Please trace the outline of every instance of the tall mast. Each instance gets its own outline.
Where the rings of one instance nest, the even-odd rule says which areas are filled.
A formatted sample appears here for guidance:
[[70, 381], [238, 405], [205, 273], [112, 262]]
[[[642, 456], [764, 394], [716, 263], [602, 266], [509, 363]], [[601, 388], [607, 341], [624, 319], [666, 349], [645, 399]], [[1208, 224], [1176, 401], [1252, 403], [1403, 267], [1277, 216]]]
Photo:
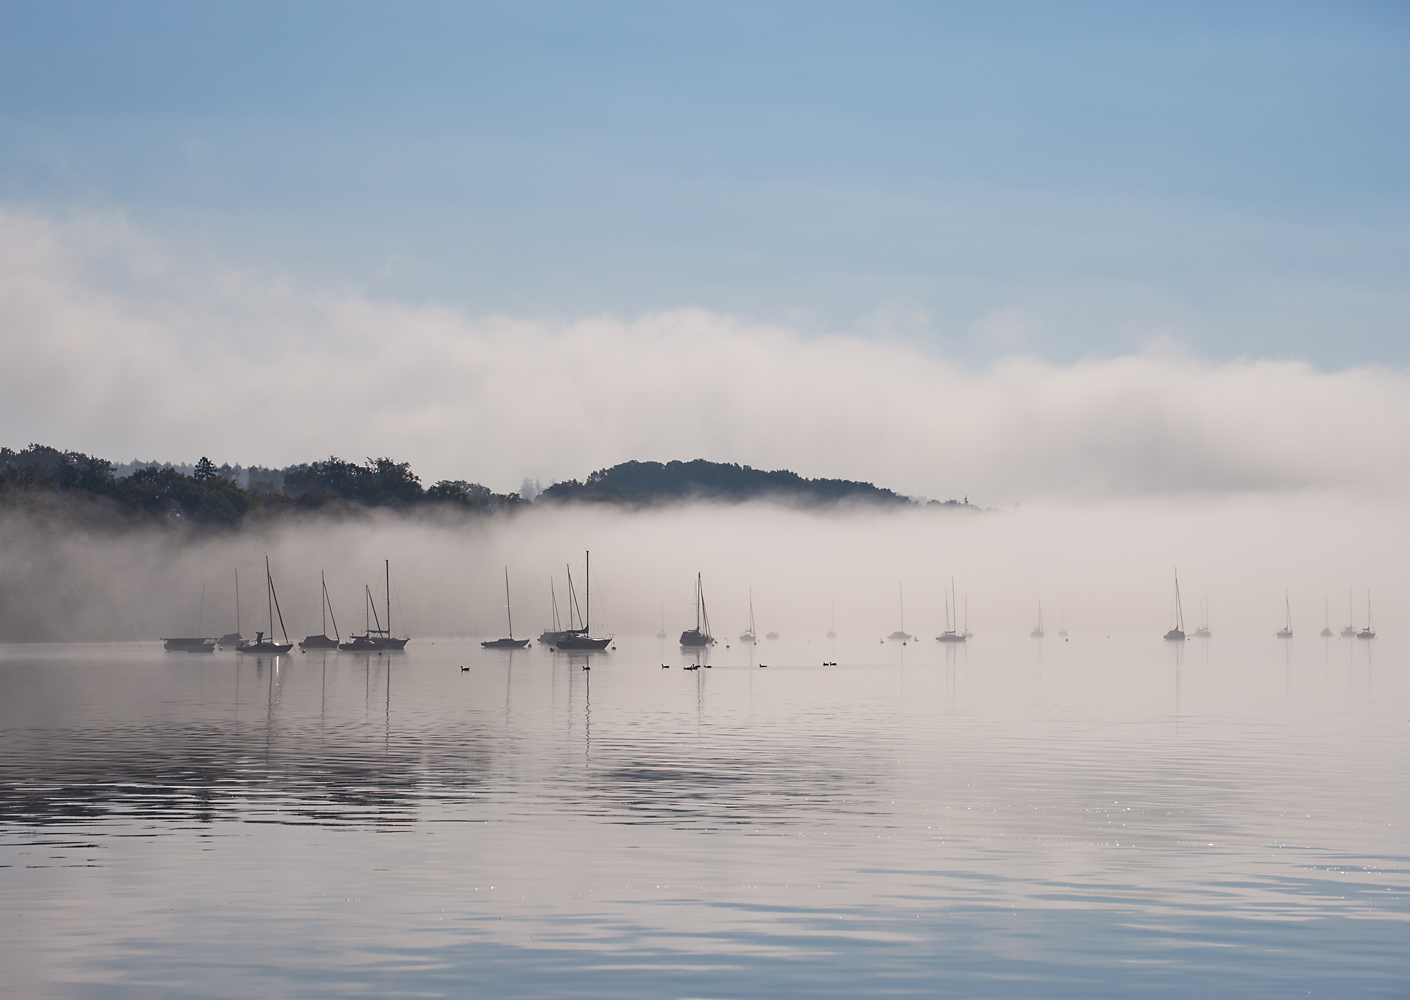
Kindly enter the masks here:
[[[323, 585], [323, 593], [325, 605], [329, 616], [333, 621], [335, 632], [335, 636], [339, 641], [341, 640], [340, 631], [336, 623], [336, 617], [331, 608], [331, 601], [326, 592], [326, 580]], [[325, 626], [324, 634], [326, 638], [326, 626]]]
[[505, 570], [506, 596], [506, 605], [509, 629], [509, 638], [513, 639], [512, 622], [512, 607], [510, 602], [509, 579], [506, 565]]
[[590, 551], [585, 550], [585, 610], [583, 626], [585, 632], [590, 632]]
[[239, 596], [238, 575], [238, 566], [235, 570], [235, 587], [237, 611], [237, 626], [236, 630], [237, 636], [240, 632], [241, 626], [241, 617]]
[[898, 595], [900, 610], [900, 629], [904, 634], [904, 607], [903, 590], [901, 581], [898, 581]]
[[326, 577], [324, 571], [320, 570], [321, 586], [321, 594], [322, 598], [321, 605], [321, 611], [323, 615], [323, 624], [322, 633], [326, 638], [327, 616], [327, 604]]
[[389, 558], [385, 562], [386, 601], [387, 617], [387, 637], [389, 641], [392, 637], [392, 630], [390, 606], [390, 589]]
[[1183, 617], [1178, 580], [1178, 569], [1176, 569], [1174, 578], [1175, 582], [1176, 609], [1177, 613], [1176, 624], [1176, 629], [1183, 632]]
[[697, 624], [696, 628], [697, 634], [700, 630], [701, 618], [701, 606], [703, 595], [701, 584], [701, 575], [698, 571], [697, 578]]
[[268, 557], [266, 557], [267, 597], [269, 621], [269, 632], [271, 643], [273, 640], [273, 633], [272, 629], [273, 617], [273, 600], [272, 596], [273, 592], [272, 578], [270, 574]]

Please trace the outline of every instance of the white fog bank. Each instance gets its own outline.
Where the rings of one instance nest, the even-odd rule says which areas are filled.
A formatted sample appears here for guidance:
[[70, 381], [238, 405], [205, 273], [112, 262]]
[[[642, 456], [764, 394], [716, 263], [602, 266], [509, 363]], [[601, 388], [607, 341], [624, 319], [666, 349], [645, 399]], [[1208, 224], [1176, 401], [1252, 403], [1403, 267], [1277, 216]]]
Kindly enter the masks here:
[[1327, 373], [1295, 361], [1253, 360], [1215, 365], [1167, 347], [1140, 355], [1060, 365], [1018, 356], [978, 371], [952, 363], [919, 344], [848, 336], [821, 336], [688, 308], [631, 318], [600, 316], [553, 322], [470, 315], [246, 272], [189, 265], [115, 218], [89, 216], [63, 220], [11, 209], [0, 213], [0, 330], [7, 362], [0, 370], [0, 416], [10, 448], [38, 442], [121, 460], [136, 456], [280, 465], [337, 454], [352, 459], [384, 454], [409, 462], [424, 479], [465, 478], [508, 491], [528, 475], [549, 483], [630, 459], [702, 458], [870, 481], [905, 493], [1003, 506], [1018, 501], [1338, 489], [1355, 494], [1403, 495], [1410, 480], [1410, 373], [1367, 367]]
[[381, 597], [383, 558], [392, 560], [395, 626], [419, 637], [439, 633], [504, 633], [503, 570], [507, 565], [513, 586], [516, 635], [532, 637], [549, 624], [549, 579], [564, 598], [565, 562], [571, 562], [580, 589], [583, 550], [593, 552], [593, 625], [599, 630], [653, 635], [663, 624], [671, 639], [694, 624], [693, 583], [702, 572], [715, 635], [728, 640], [745, 626], [751, 587], [759, 630], [819, 639], [828, 629], [834, 605], [840, 635], [880, 637], [899, 627], [898, 584], [905, 585], [906, 629], [928, 641], [944, 627], [943, 593], [953, 575], [976, 634], [1027, 633], [1041, 600], [1051, 635], [1061, 620], [1075, 633], [1138, 631], [1157, 637], [1170, 626], [1173, 569], [1179, 566], [1191, 628], [1206, 597], [1216, 635], [1271, 635], [1282, 625], [1284, 588], [1290, 595], [1297, 638], [1314, 639], [1329, 597], [1333, 630], [1347, 623], [1347, 587], [1355, 588], [1356, 624], [1364, 624], [1366, 589], [1372, 590], [1379, 630], [1392, 635], [1410, 626], [1406, 508], [1400, 501], [1308, 492], [1299, 494], [1032, 505], [986, 514], [918, 509], [818, 513], [767, 505], [697, 505], [637, 513], [601, 507], [535, 509], [519, 516], [424, 521], [384, 513], [363, 521], [307, 522], [268, 532], [187, 540], [175, 534], [86, 535], [12, 517], [0, 519], [0, 639], [140, 639], [197, 632], [202, 586], [206, 602], [199, 630], [215, 636], [235, 628], [233, 573], [241, 572], [245, 635], [266, 627], [262, 559], [270, 558], [291, 639], [321, 631], [319, 573], [325, 570], [340, 629], [361, 628], [364, 584]]

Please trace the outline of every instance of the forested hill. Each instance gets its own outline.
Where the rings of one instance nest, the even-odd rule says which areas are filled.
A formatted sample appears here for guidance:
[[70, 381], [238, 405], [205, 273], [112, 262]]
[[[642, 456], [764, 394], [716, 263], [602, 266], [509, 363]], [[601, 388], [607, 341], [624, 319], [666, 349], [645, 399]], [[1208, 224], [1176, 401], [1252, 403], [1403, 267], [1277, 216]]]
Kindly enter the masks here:
[[869, 483], [837, 479], [808, 479], [788, 470], [766, 471], [739, 464], [709, 462], [699, 459], [693, 461], [647, 462], [631, 461], [591, 473], [584, 482], [572, 480], [547, 487], [540, 499], [559, 502], [590, 501], [644, 505], [695, 499], [731, 502], [771, 499], [814, 505], [846, 501], [885, 504], [911, 504], [910, 498]]
[[[703, 461], [629, 462], [592, 473], [584, 482], [567, 481], [538, 492], [526, 479], [523, 494], [499, 494], [475, 482], [445, 479], [425, 488], [408, 464], [373, 457], [360, 464], [335, 458], [278, 469], [216, 465], [206, 457], [192, 466], [134, 466], [130, 475], [119, 475], [109, 460], [35, 444], [18, 452], [0, 446], [0, 509], [55, 513], [93, 524], [133, 525], [158, 523], [231, 528], [268, 518], [302, 514], [342, 515], [372, 508], [463, 510], [478, 513], [511, 511], [539, 504], [605, 503], [641, 507], [697, 500], [731, 503], [755, 500], [779, 501], [802, 506], [860, 503], [894, 507], [918, 502], [870, 483], [833, 479], [806, 479], [788, 470], [764, 471], [741, 465]], [[966, 500], [927, 505], [975, 510]]]

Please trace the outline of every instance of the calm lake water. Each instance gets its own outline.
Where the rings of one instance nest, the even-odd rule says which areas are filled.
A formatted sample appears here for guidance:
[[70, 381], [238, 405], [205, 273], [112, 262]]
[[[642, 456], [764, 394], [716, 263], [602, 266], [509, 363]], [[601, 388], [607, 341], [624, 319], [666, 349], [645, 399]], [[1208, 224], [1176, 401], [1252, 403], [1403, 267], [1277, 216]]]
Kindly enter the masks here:
[[697, 672], [672, 641], [620, 636], [617, 651], [593, 656], [484, 650], [467, 638], [416, 639], [401, 655], [314, 654], [269, 658], [164, 653], [158, 644], [0, 646], [0, 962], [9, 995], [69, 997], [582, 996], [718, 997], [927, 996], [1408, 996], [1410, 986], [1410, 647], [1403, 642], [1219, 637], [1174, 648], [1154, 636], [1073, 635], [1071, 640], [978, 636], [965, 647], [796, 638], [710, 652]]

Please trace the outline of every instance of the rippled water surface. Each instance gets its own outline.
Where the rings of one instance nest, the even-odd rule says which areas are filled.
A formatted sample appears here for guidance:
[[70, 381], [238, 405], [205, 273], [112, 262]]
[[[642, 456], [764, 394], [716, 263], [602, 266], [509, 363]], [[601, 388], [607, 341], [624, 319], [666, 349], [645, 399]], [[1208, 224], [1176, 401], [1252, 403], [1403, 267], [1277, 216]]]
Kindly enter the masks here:
[[1410, 648], [1393, 640], [1221, 638], [1174, 648], [1154, 637], [1074, 635], [1070, 641], [977, 636], [967, 647], [795, 638], [714, 651], [700, 661], [653, 637], [619, 637], [616, 651], [594, 656], [482, 650], [470, 639], [419, 639], [401, 655], [297, 654], [277, 660], [163, 653], [158, 645], [0, 646], [0, 956], [8, 993], [31, 996], [994, 996], [1404, 996], [1410, 993]]

